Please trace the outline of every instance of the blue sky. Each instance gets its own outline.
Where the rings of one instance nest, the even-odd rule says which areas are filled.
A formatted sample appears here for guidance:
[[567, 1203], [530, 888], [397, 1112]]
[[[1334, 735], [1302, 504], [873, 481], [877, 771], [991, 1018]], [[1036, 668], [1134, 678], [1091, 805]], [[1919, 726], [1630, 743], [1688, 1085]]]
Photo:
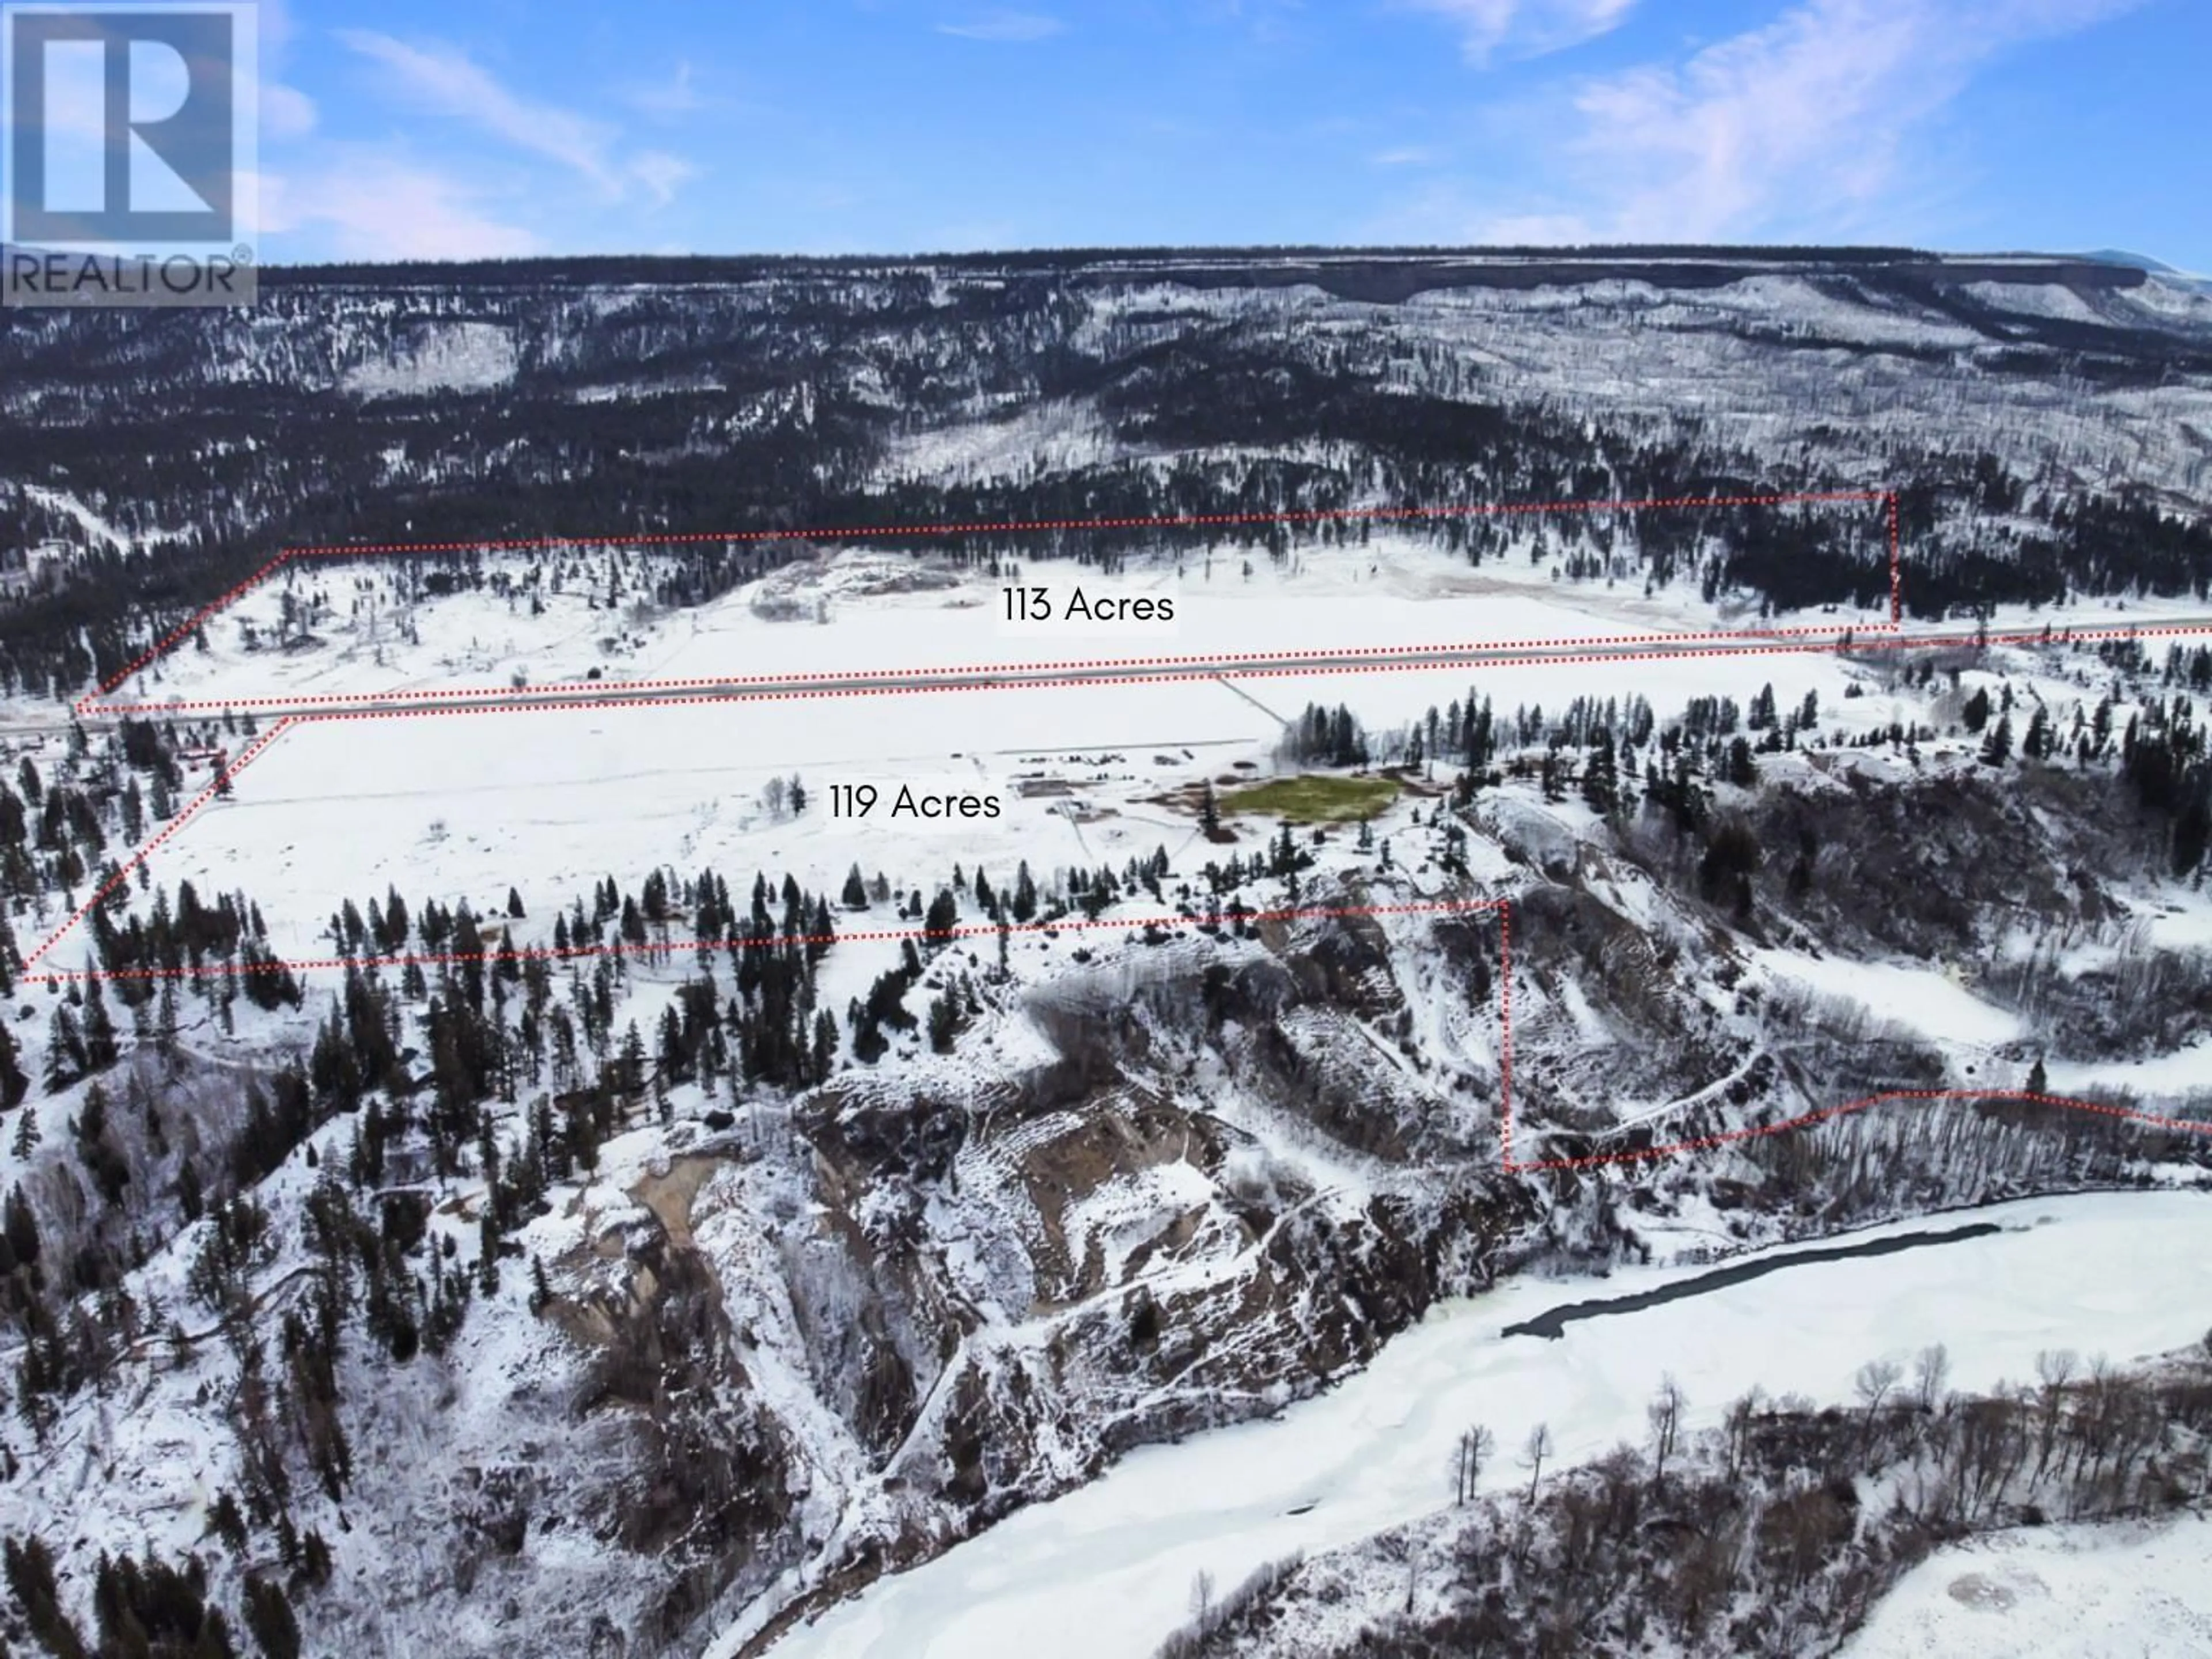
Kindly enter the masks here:
[[2212, 60], [2212, 7], [2195, 0], [263, 0], [265, 256], [285, 260], [613, 252], [925, 252], [1048, 246], [1635, 240], [1899, 241], [1951, 249], [2126, 247], [2212, 271], [2212, 135], [2203, 76]]

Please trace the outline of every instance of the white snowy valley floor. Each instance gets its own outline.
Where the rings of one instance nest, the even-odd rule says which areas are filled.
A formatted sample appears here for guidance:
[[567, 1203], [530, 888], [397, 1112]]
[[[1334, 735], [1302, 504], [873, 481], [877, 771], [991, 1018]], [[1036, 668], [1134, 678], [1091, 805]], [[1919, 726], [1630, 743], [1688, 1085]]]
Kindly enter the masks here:
[[[981, 665], [1309, 653], [1778, 629], [1789, 635], [1884, 629], [1889, 609], [1812, 611], [1764, 620], [1740, 597], [1708, 602], [1686, 580], [1646, 596], [1640, 574], [1575, 581], [1555, 577], [1555, 557], [1531, 562], [1528, 538], [1480, 563], [1384, 532], [1366, 546], [1301, 549], [1284, 567], [1233, 547], [1133, 563], [1119, 574], [1041, 557], [1000, 576], [901, 553], [848, 550], [788, 566], [696, 609], [669, 614], [635, 608], [657, 568], [655, 555], [580, 554], [555, 592], [547, 556], [501, 555], [486, 569], [516, 580], [544, 566], [538, 611], [527, 596], [475, 590], [410, 602], [397, 589], [398, 564], [294, 564], [250, 590], [203, 629], [208, 647], [181, 644], [111, 694], [123, 704], [301, 699], [536, 687], [860, 673]], [[1079, 590], [1088, 598], [1172, 599], [1174, 621], [1075, 621], [1065, 614]], [[276, 648], [286, 606], [326, 600], [311, 648]], [[1046, 589], [1054, 620], [1042, 624], [1007, 621], [1007, 586]], [[1878, 546], [1879, 508], [1853, 504], [1808, 510], [1858, 515]], [[623, 563], [620, 599], [608, 605], [610, 561]]]
[[[187, 879], [203, 892], [245, 886], [267, 915], [278, 951], [297, 959], [328, 955], [327, 918], [347, 897], [362, 904], [395, 883], [413, 903], [428, 896], [494, 908], [516, 887], [543, 941], [553, 912], [609, 873], [628, 881], [655, 865], [720, 868], [733, 884], [757, 869], [836, 894], [852, 863], [902, 884], [946, 881], [955, 863], [1010, 878], [1020, 859], [1036, 867], [1121, 866], [1164, 845], [1183, 875], [1230, 851], [1251, 852], [1273, 829], [1255, 821], [1241, 848], [1206, 852], [1190, 813], [1160, 804], [1158, 796], [1202, 780], [1264, 779], [1283, 723], [1313, 702], [1348, 702], [1375, 732], [1480, 692], [1507, 709], [1523, 696], [1556, 709], [1577, 695], [1650, 696], [1666, 715], [1702, 689], [1747, 701], [1769, 681], [1790, 702], [1815, 689], [1841, 721], [1888, 719], [1889, 699], [1842, 697], [1852, 672], [1833, 658], [1621, 665], [1610, 676], [1571, 667], [1476, 677], [1462, 671], [1042, 690], [799, 702], [554, 709], [422, 719], [304, 720], [283, 733], [239, 775], [233, 799], [211, 802], [149, 859], [150, 878], [171, 890]], [[893, 820], [887, 809], [902, 784], [919, 791], [997, 793], [1002, 817], [946, 823]], [[884, 805], [860, 823], [832, 816], [832, 784], [877, 786]], [[762, 798], [771, 780], [803, 776], [811, 803], [799, 817], [767, 811]], [[81, 927], [64, 935], [46, 966], [86, 966], [90, 942]]]
[[[1788, 644], [1817, 644], [1846, 631], [1875, 641], [1893, 631], [1889, 605], [1823, 607], [1765, 617], [1740, 595], [1707, 601], [1685, 580], [1647, 595], [1631, 562], [1619, 577], [1566, 580], [1550, 554], [1532, 562], [1518, 526], [1515, 544], [1479, 563], [1384, 530], [1366, 546], [1301, 549], [1281, 568], [1234, 547], [1133, 562], [1119, 573], [1041, 557], [998, 576], [882, 549], [825, 551], [696, 608], [667, 612], [638, 603], [661, 568], [658, 556], [613, 550], [569, 555], [556, 590], [550, 555], [499, 555], [485, 568], [516, 586], [409, 599], [401, 562], [328, 566], [305, 560], [253, 586], [202, 629], [114, 689], [106, 700], [125, 707], [248, 708], [460, 692], [592, 691], [626, 684], [684, 684], [1014, 665], [1380, 653], [1407, 648], [1776, 633]], [[1511, 671], [1528, 700], [1554, 706], [1577, 692], [1646, 690], [1655, 703], [1691, 695], [1747, 695], [1775, 676], [1830, 683], [1817, 658], [1790, 655], [1587, 664]], [[2006, 606], [1990, 618], [1992, 632], [2153, 626], [2203, 611], [2201, 602], [2104, 599], [2039, 610]], [[1058, 615], [1074, 594], [1173, 599], [1175, 621], [1007, 623], [1008, 586], [1045, 588]], [[312, 645], [277, 647], [284, 616], [316, 604]], [[18, 701], [0, 714], [34, 723], [54, 706]], [[1358, 683], [1362, 696], [1399, 677], [1368, 669]], [[1808, 510], [1878, 516], [1878, 508], [1851, 504]], [[1261, 691], [1277, 682], [1264, 672], [1239, 682]], [[609, 603], [610, 571], [618, 569], [621, 598]], [[536, 573], [538, 609], [520, 585]]]
[[[1644, 1434], [1644, 1406], [1665, 1372], [1679, 1379], [1700, 1427], [1716, 1424], [1726, 1402], [1752, 1388], [1843, 1401], [1863, 1362], [1947, 1343], [1962, 1391], [2029, 1376], [2038, 1351], [2066, 1346], [2122, 1363], [2197, 1341], [2212, 1310], [2212, 1194], [2175, 1192], [2037, 1200], [1976, 1212], [2004, 1226], [2001, 1234], [1879, 1258], [1802, 1266], [1685, 1301], [1575, 1324], [1559, 1341], [1500, 1335], [1502, 1327], [1564, 1302], [1652, 1287], [1695, 1273], [1693, 1267], [1624, 1271], [1606, 1280], [1518, 1282], [1489, 1297], [1443, 1305], [1336, 1390], [1263, 1422], [1136, 1451], [1091, 1486], [1017, 1515], [919, 1569], [886, 1579], [777, 1644], [776, 1659], [1141, 1659], [1187, 1617], [1191, 1583], [1204, 1571], [1225, 1588], [1271, 1559], [1343, 1545], [1442, 1507], [1454, 1437], [1479, 1422], [1510, 1448], [1540, 1419], [1552, 1426], [1561, 1468]], [[2203, 1651], [2166, 1644], [2148, 1629], [2130, 1654]], [[1940, 1644], [1866, 1650], [1874, 1656], [1952, 1650]], [[727, 1659], [746, 1634], [740, 1625], [713, 1652]], [[1859, 1235], [1869, 1237], [1944, 1224], [1923, 1220]], [[1973, 1653], [2057, 1650], [2017, 1646], [1959, 1650]], [[1508, 1459], [1492, 1480], [1518, 1479]]]

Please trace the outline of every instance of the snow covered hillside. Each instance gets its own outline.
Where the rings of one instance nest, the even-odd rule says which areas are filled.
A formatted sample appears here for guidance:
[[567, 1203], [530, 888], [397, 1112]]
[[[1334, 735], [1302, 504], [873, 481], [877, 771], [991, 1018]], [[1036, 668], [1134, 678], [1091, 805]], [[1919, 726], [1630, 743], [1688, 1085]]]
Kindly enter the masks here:
[[[33, 963], [8, 1028], [19, 1091], [6, 1152], [18, 1328], [9, 1488], [47, 1527], [57, 1617], [88, 1607], [108, 1561], [203, 1561], [210, 1601], [287, 1611], [347, 1650], [489, 1652], [585, 1629], [653, 1652], [774, 1638], [798, 1615], [1093, 1476], [1133, 1446], [1273, 1413], [1361, 1370], [1436, 1301], [1529, 1272], [1696, 1259], [1926, 1209], [2076, 1186], [2190, 1185], [2212, 1139], [2128, 1121], [2201, 1109], [2188, 1067], [2208, 967], [2184, 834], [2133, 782], [2155, 745], [2193, 741], [2185, 702], [2212, 656], [2081, 644], [1729, 664], [1743, 682], [1666, 706], [1648, 664], [1537, 691], [1541, 675], [1385, 676], [1347, 706], [1288, 704], [1282, 688], [1081, 687], [1010, 702], [889, 702], [575, 710], [296, 726], [178, 831], [150, 844], [197, 749], [246, 740], [238, 719], [141, 726], [37, 751], [14, 786], [27, 927], [58, 927], [97, 871], [145, 842], [147, 859]], [[836, 815], [837, 791], [865, 785], [997, 801], [999, 816], [932, 829]], [[1966, 1092], [1653, 1161], [1651, 1151], [1796, 1121], [1891, 1088]], [[640, 623], [646, 648], [688, 624], [683, 612]], [[2055, 1080], [2118, 1117], [2044, 1102]]]
[[[2087, 261], [1964, 262], [1880, 251], [1750, 257], [1212, 256], [474, 270], [270, 273], [258, 314], [27, 315], [0, 333], [0, 545], [64, 544], [0, 601], [0, 1651], [736, 1657], [878, 1652], [1808, 1652], [1946, 1638], [1952, 1585], [1981, 1571], [1984, 1616], [2063, 1569], [1960, 1566], [1939, 1547], [2034, 1520], [2140, 1521], [2203, 1498], [2203, 1227], [2212, 1177], [2212, 311], [2159, 277]], [[1008, 686], [1004, 665], [1352, 651], [1386, 663]], [[1409, 647], [1648, 636], [1642, 645], [1441, 669]], [[1131, 606], [1127, 621], [1068, 623], [1076, 587]]]

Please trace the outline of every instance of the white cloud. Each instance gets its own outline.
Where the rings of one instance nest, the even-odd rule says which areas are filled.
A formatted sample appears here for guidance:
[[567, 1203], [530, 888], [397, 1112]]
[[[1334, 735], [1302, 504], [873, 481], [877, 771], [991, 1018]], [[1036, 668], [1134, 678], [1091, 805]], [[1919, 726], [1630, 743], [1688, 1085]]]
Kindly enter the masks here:
[[609, 200], [619, 199], [637, 185], [660, 201], [690, 172], [678, 173], [670, 165], [676, 159], [652, 152], [640, 156], [623, 154], [618, 129], [557, 105], [531, 99], [514, 92], [457, 49], [418, 46], [374, 31], [347, 28], [337, 36], [350, 49], [387, 70], [406, 97], [432, 112], [473, 125], [518, 149], [564, 166], [591, 183]]
[[708, 109], [714, 100], [697, 86], [694, 65], [684, 61], [665, 79], [653, 82], [634, 82], [623, 88], [619, 94], [623, 103], [656, 120], [670, 120]]
[[1371, 159], [1375, 165], [1383, 167], [1415, 167], [1431, 165], [1437, 158], [1433, 152], [1425, 147], [1416, 145], [1394, 147], [1376, 154]]
[[1030, 43], [1043, 40], [1066, 32], [1066, 22], [1052, 15], [1001, 10], [965, 22], [937, 24], [938, 33], [969, 40], [1004, 43]]
[[276, 81], [264, 81], [258, 88], [258, 112], [264, 132], [274, 138], [301, 137], [313, 131], [318, 122], [318, 110], [312, 99], [296, 88]]
[[259, 182], [263, 233], [306, 242], [327, 257], [350, 259], [457, 259], [523, 257], [545, 251], [537, 234], [491, 216], [473, 188], [451, 174], [390, 155], [356, 149], [311, 173], [264, 175]]
[[1652, 64], [1582, 82], [1571, 99], [1575, 131], [1565, 140], [1574, 201], [1492, 222], [1483, 228], [1485, 240], [1524, 240], [1532, 228], [1579, 231], [1576, 239], [1705, 240], [1768, 233], [1850, 234], [1892, 198], [1906, 175], [1905, 152], [1911, 137], [1960, 94], [1990, 58], [2026, 40], [2077, 30], [2129, 8], [2138, 0], [1805, 0], [1768, 24], [1705, 47], [1678, 64]]
[[1479, 64], [1486, 63], [1501, 50], [1516, 57], [1534, 57], [1566, 49], [1608, 33], [1622, 23], [1638, 0], [1407, 0], [1415, 9], [1443, 15], [1460, 24], [1468, 58]]
[[292, 17], [290, 0], [259, 0], [253, 14], [259, 53], [264, 68], [286, 52], [297, 38], [298, 29]]
[[638, 154], [630, 163], [630, 172], [650, 195], [655, 206], [667, 206], [683, 185], [699, 176], [699, 169], [684, 158], [663, 152], [647, 151]]

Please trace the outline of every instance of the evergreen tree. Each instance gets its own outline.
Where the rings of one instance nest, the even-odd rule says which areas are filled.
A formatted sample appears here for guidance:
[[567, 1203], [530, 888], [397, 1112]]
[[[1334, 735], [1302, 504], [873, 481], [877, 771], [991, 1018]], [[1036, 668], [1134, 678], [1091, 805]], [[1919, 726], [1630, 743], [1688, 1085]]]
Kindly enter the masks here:
[[477, 1290], [480, 1294], [488, 1297], [496, 1294], [500, 1282], [498, 1262], [501, 1247], [501, 1233], [495, 1205], [488, 1205], [480, 1218]]
[[204, 1207], [204, 1197], [201, 1181], [195, 1164], [187, 1158], [180, 1167], [178, 1183], [178, 1195], [181, 1214], [185, 1224], [189, 1224], [199, 1219]]
[[1610, 736], [1600, 731], [1585, 757], [1581, 781], [1582, 792], [1585, 804], [1601, 816], [1612, 814], [1618, 804], [1618, 771]]
[[[34, 1214], [20, 1183], [11, 1187], [3, 1205], [0, 1205], [0, 1228], [19, 1268], [35, 1268], [41, 1255], [42, 1241]], [[27, 1121], [35, 1114], [26, 1113]]]
[[1548, 801], [1564, 800], [1563, 770], [1557, 749], [1547, 749], [1542, 757], [1540, 767], [1540, 787], [1543, 798]]
[[177, 1056], [179, 1035], [179, 1012], [176, 980], [171, 977], [164, 977], [159, 992], [154, 1041], [157, 1054], [165, 1061], [173, 1065]]
[[933, 1049], [939, 1054], [951, 1051], [959, 1024], [959, 1007], [950, 988], [932, 1001], [927, 1016], [927, 1033]]
[[57, 1005], [51, 1019], [43, 1083], [48, 1092], [58, 1092], [83, 1076], [88, 1068], [85, 1042], [74, 1016], [65, 1002]]
[[622, 1090], [627, 1094], [635, 1094], [644, 1085], [646, 1050], [641, 1031], [635, 1021], [632, 1020], [626, 1028], [620, 1049], [618, 1076]]
[[0, 1110], [13, 1109], [23, 1100], [29, 1086], [29, 1080], [20, 1066], [18, 1045], [3, 1021], [0, 1023]]
[[1725, 775], [1728, 782], [1739, 787], [1749, 788], [1756, 783], [1758, 776], [1757, 763], [1750, 745], [1743, 737], [1738, 736], [1731, 740], [1727, 754]]
[[113, 1066], [120, 1057], [117, 1032], [106, 1007], [101, 981], [95, 978], [89, 981], [87, 991], [83, 1034], [84, 1066], [89, 1072], [103, 1072]]
[[268, 1659], [299, 1659], [302, 1650], [301, 1632], [288, 1595], [280, 1581], [254, 1572], [246, 1578], [244, 1610], [247, 1627]]
[[949, 942], [953, 929], [957, 926], [958, 915], [957, 902], [950, 889], [940, 889], [930, 904], [923, 926], [932, 945], [940, 947]]
[[1992, 766], [2002, 766], [2009, 757], [2013, 743], [2013, 734], [2009, 714], [2001, 714], [1996, 726], [1987, 732], [1980, 753], [1982, 763]]
[[61, 1605], [52, 1547], [34, 1533], [20, 1540], [11, 1531], [4, 1543], [5, 1577], [33, 1638], [56, 1659], [88, 1659], [92, 1652]]

